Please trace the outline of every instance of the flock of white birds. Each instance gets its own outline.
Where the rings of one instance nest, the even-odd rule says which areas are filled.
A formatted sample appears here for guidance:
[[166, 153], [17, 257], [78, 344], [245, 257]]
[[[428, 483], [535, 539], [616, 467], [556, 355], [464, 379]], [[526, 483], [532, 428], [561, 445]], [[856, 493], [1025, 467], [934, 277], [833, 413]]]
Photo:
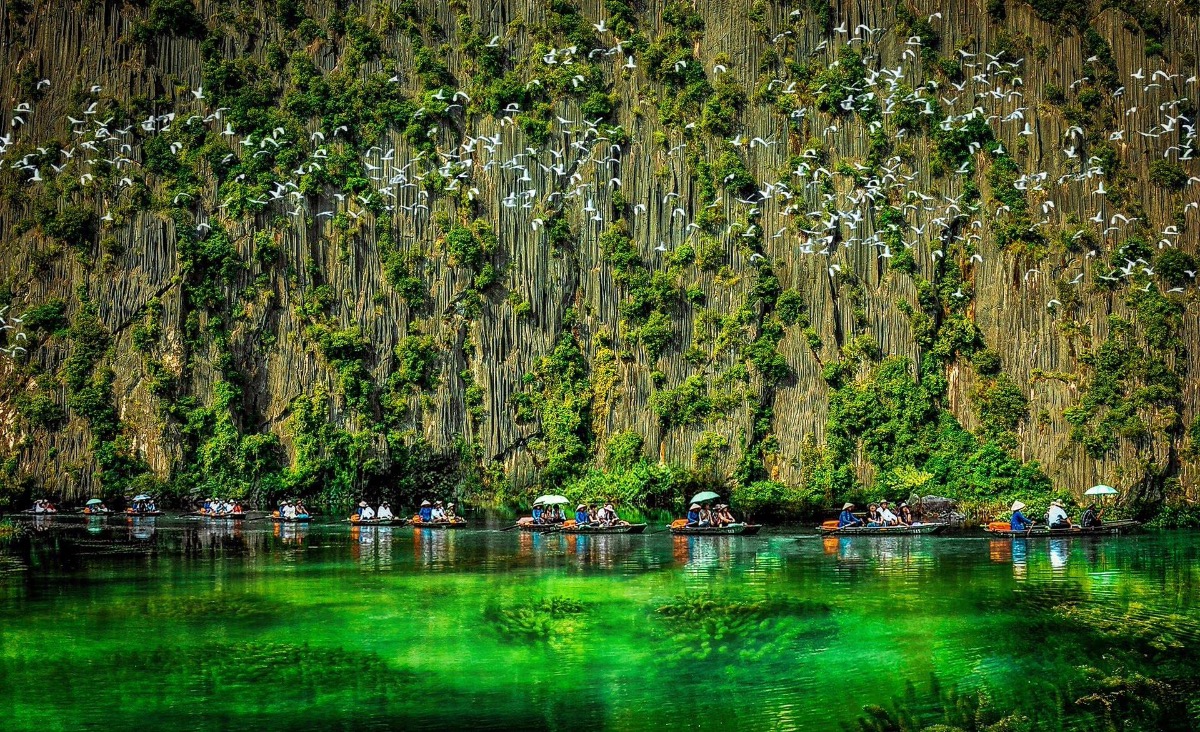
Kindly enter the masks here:
[[[579, 236], [592, 238], [612, 222], [602, 201], [616, 190], [633, 189], [625, 165], [633, 147], [608, 140], [599, 121], [574, 118], [567, 103], [560, 106], [551, 143], [531, 147], [514, 122], [521, 106], [511, 103], [498, 115], [471, 119], [475, 136], [434, 128], [429, 133], [440, 142], [436, 155], [413, 154], [405, 144], [367, 149], [361, 161], [374, 190], [354, 196], [332, 190], [315, 205], [299, 190], [302, 178], [322, 168], [347, 128], [311, 129], [308, 139], [292, 139], [282, 127], [263, 137], [244, 136], [223, 116], [227, 109], [211, 107], [201, 87], [183, 99], [178, 110], [130, 123], [101, 118], [96, 100], [52, 125], [31, 125], [38, 104], [20, 101], [12, 110], [9, 133], [0, 138], [0, 160], [34, 186], [54, 176], [73, 176], [85, 186], [94, 180], [90, 167], [102, 159], [121, 172], [141, 167], [141, 142], [181, 125], [202, 123], [231, 144], [227, 158], [266, 155], [286, 146], [305, 146], [305, 159], [252, 204], [285, 213], [303, 226], [321, 227], [340, 212], [354, 219], [371, 214], [364, 207], [376, 201], [396, 216], [408, 236], [420, 235], [435, 203], [423, 179], [432, 171], [492, 211], [500, 227], [543, 229], [550, 211], [562, 209], [584, 223]], [[863, 126], [855, 116], [833, 116], [809, 105], [778, 113], [774, 130], [744, 131], [727, 141], [761, 177], [752, 196], [726, 196], [706, 205], [723, 208], [729, 222], [721, 239], [736, 252], [739, 237], [765, 239], [773, 256], [818, 257], [831, 279], [842, 273], [841, 249], [863, 248], [884, 261], [895, 255], [873, 214], [877, 203], [902, 200], [908, 228], [900, 233], [919, 263], [934, 263], [957, 241], [967, 244], [965, 266], [984, 261], [976, 247], [990, 226], [1010, 214], [1003, 205], [976, 204], [936, 191], [929, 171], [894, 156], [877, 169], [853, 162], [866, 184], [828, 189], [823, 183], [837, 174], [816, 147], [799, 150], [800, 164], [785, 174], [765, 177], [761, 171], [780, 170], [789, 155], [788, 123], [800, 123], [834, 150], [856, 138], [862, 144], [880, 125], [897, 139], [906, 135], [888, 120], [900, 104], [916, 104], [926, 116], [945, 110], [933, 123], [948, 131], [982, 118], [1003, 146], [1040, 133], [1037, 101], [1026, 98], [1022, 60], [958, 49], [964, 80], [947, 84], [925, 78], [918, 37], [881, 45], [889, 30], [841, 24], [808, 55], [836, 66], [839, 47], [851, 43], [862, 50], [869, 72], [839, 105], [847, 113], [878, 103], [883, 119]], [[1137, 219], [1109, 205], [1100, 159], [1084, 156], [1084, 130], [1071, 126], [1056, 144], [1041, 138], [1041, 147], [1061, 154], [1056, 176], [1045, 170], [1024, 172], [1014, 184], [1029, 195], [1034, 226], [1053, 232], [1072, 216], [1093, 230], [1106, 251], [1117, 249]], [[1123, 73], [1128, 83], [1110, 95], [1122, 121], [1153, 118], [1150, 127], [1116, 129], [1108, 139], [1141, 146], [1146, 154], [1183, 163], [1189, 174], [1184, 216], [1200, 215], [1195, 158], [1196, 126], [1180, 109], [1187, 99], [1197, 99], [1197, 76], [1141, 68]], [[651, 197], [631, 202], [631, 230], [648, 256], [663, 256], [697, 236], [700, 228], [684, 161], [690, 137], [675, 129], [674, 140], [658, 150], [647, 141], [634, 141], [677, 172], [650, 182]], [[636, 58], [616, 41], [597, 49], [555, 48], [540, 59], [547, 66], [571, 66], [582, 57], [612, 56], [615, 91], [636, 80]], [[1090, 266], [1101, 279], [1121, 280], [1137, 274], [1155, 277], [1151, 263], [1135, 258], [1115, 267], [1093, 249], [1063, 279], [1078, 286]], [[34, 164], [35, 155], [8, 156], [11, 146], [31, 142], [44, 157], [47, 147], [26, 137], [27, 130], [59, 128], [67, 131], [73, 144], [57, 151], [58, 161], [45, 170]], [[214, 188], [211, 194], [174, 196], [173, 204], [195, 209], [197, 232], [204, 233], [231, 202], [218, 200]], [[1178, 226], [1141, 222], [1158, 248], [1177, 246], [1182, 236]], [[434, 96], [449, 107], [442, 115], [461, 114], [467, 93], [446, 89]], [[785, 78], [771, 80], [768, 90], [794, 100], [796, 82]], [[108, 228], [134, 223], [115, 221], [104, 200], [96, 200], [97, 214]], [[1024, 286], [1037, 287], [1041, 271], [1030, 267], [1021, 279]], [[990, 151], [972, 142], [971, 155], [982, 166]], [[969, 161], [948, 176], [970, 173], [975, 167]], [[751, 265], [769, 260], [763, 253], [750, 252]], [[732, 72], [725, 65], [713, 65], [711, 76]], [[604, 21], [593, 26], [601, 36], [612, 33]], [[44, 78], [37, 86], [45, 90], [58, 83]], [[1084, 210], [1073, 210], [1064, 201], [1083, 202]], [[126, 173], [117, 188], [134, 184]]]

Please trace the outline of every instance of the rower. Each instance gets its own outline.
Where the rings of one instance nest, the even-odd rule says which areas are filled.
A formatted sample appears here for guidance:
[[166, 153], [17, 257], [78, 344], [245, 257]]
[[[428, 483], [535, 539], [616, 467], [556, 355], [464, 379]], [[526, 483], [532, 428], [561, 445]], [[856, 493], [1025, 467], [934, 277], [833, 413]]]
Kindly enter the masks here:
[[582, 504], [577, 506], [575, 513], [575, 521], [577, 526], [586, 526], [589, 522], [589, 517], [586, 505]]
[[860, 526], [864, 524], [863, 520], [855, 516], [852, 512], [855, 504], [847, 502], [844, 505], [838, 520], [838, 528], [840, 529], [849, 527]]
[[1014, 501], [1011, 507], [1012, 515], [1010, 522], [1010, 529], [1013, 531], [1027, 531], [1036, 523], [1025, 517], [1021, 511], [1027, 505], [1020, 501]]
[[427, 500], [423, 500], [420, 505], [418, 515], [421, 522], [426, 523], [431, 522], [432, 518], [432, 504]]
[[1047, 522], [1050, 529], [1064, 529], [1071, 528], [1072, 525], [1065, 509], [1063, 503], [1060, 499], [1055, 499], [1050, 505], [1047, 515]]
[[381, 503], [377, 512], [376, 513], [376, 518], [380, 520], [390, 520], [394, 518], [393, 512], [391, 511], [389, 503], [385, 501]]
[[365, 501], [361, 501], [359, 505], [360, 511], [359, 509], [360, 520], [373, 520], [375, 517], [375, 511]]
[[1087, 506], [1081, 517], [1081, 526], [1085, 528], [1094, 528], [1103, 526], [1101, 516], [1103, 511], [1097, 512], [1097, 505], [1093, 502]]
[[693, 527], [698, 526], [700, 522], [700, 504], [693, 503], [689, 507], [686, 519], [686, 526]]

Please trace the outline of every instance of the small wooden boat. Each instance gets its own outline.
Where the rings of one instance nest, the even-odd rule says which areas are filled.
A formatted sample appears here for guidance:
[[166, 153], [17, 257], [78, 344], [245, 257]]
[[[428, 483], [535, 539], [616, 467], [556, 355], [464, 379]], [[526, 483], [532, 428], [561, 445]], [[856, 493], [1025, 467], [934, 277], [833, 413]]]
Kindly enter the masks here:
[[218, 513], [199, 511], [188, 514], [203, 518], [214, 519], [227, 519], [240, 520], [245, 518], [246, 514], [242, 512]]
[[272, 515], [267, 517], [274, 522], [281, 523], [310, 523], [312, 520], [312, 516], [307, 514], [299, 515], [293, 518], [287, 518], [276, 515]]
[[418, 518], [411, 519], [411, 524], [414, 528], [429, 529], [457, 529], [466, 527], [467, 523], [465, 519], [459, 518], [453, 521], [423, 522]]
[[928, 523], [909, 525], [885, 526], [878, 527], [854, 526], [838, 529], [836, 521], [830, 521], [816, 528], [824, 535], [831, 536], [850, 536], [854, 535], [875, 536], [920, 535], [926, 535], [938, 533], [947, 525], [943, 523]]
[[992, 522], [982, 528], [990, 534], [1003, 537], [1018, 538], [1065, 537], [1115, 535], [1134, 532], [1141, 527], [1141, 523], [1133, 520], [1115, 520], [1108, 521], [1097, 527], [1088, 527], [1074, 526], [1069, 528], [1051, 529], [1044, 525], [1037, 525], [1028, 530], [1023, 531], [1011, 529], [1009, 522], [1005, 521]]
[[116, 512], [108, 509], [99, 510], [85, 508], [78, 511], [79, 515], [90, 516], [102, 516], [111, 515]]
[[562, 525], [561, 523], [551, 524], [541, 524], [533, 523], [532, 520], [523, 520], [518, 522], [511, 527], [520, 531], [533, 532], [551, 532], [559, 529]]
[[589, 525], [578, 526], [573, 524], [554, 527], [544, 527], [548, 530], [557, 533], [587, 535], [623, 534], [627, 535], [642, 534], [648, 526], [644, 523], [638, 524], [626, 524], [609, 526]]
[[132, 517], [154, 517], [163, 515], [163, 511], [159, 510], [149, 511], [136, 511], [132, 509], [125, 509], [124, 515]]
[[761, 530], [762, 525], [742, 523], [737, 523], [718, 527], [703, 527], [682, 525], [678, 526], [673, 524], [668, 527], [671, 533], [677, 535], [694, 535], [699, 536], [712, 535], [716, 536], [731, 535], [739, 535], [748, 536], [757, 534]]
[[370, 519], [364, 520], [346, 519], [345, 522], [355, 526], [402, 526], [409, 522], [407, 519], [397, 517], [388, 519]]

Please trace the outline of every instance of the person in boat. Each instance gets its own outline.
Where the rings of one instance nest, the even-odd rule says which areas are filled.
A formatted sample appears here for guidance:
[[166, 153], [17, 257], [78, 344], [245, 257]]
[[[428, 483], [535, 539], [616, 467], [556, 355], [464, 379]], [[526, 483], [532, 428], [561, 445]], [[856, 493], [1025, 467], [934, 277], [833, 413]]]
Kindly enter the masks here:
[[1085, 528], [1094, 528], [1103, 526], [1101, 517], [1102, 511], [1097, 512], [1097, 505], [1093, 502], [1088, 505], [1084, 511], [1081, 517], [1080, 525]]
[[888, 501], [884, 500], [880, 502], [878, 509], [878, 523], [882, 526], [887, 527], [899, 525], [899, 519], [890, 509]]
[[727, 504], [720, 504], [715, 507], [713, 519], [715, 525], [721, 527], [728, 526], [737, 522]]
[[459, 520], [455, 512], [455, 503], [447, 503], [444, 513], [444, 520], [452, 523]]
[[1071, 528], [1072, 524], [1068, 516], [1062, 501], [1056, 498], [1050, 505], [1047, 515], [1047, 523], [1050, 529], [1062, 529]]
[[874, 503], [868, 504], [867, 527], [876, 527], [880, 526], [878, 504]]
[[616, 515], [611, 503], [605, 503], [597, 512], [596, 517], [596, 521], [600, 526], [607, 527], [612, 526], [616, 520]]
[[294, 520], [297, 514], [296, 507], [289, 501], [286, 500], [281, 511], [281, 517], [290, 520]]
[[699, 527], [703, 528], [712, 526], [712, 512], [710, 508], [706, 506], [702, 506], [699, 513]]
[[852, 510], [855, 504], [847, 502], [844, 505], [838, 520], [838, 528], [841, 529], [849, 527], [863, 526], [865, 521], [853, 515]]
[[586, 505], [582, 504], [577, 506], [575, 513], [576, 526], [584, 526], [588, 525], [590, 519]]
[[1016, 501], [1011, 505], [1012, 516], [1010, 520], [1010, 529], [1013, 531], [1026, 531], [1033, 527], [1035, 522], [1025, 516], [1022, 511], [1027, 505], [1020, 501]]
[[376, 513], [376, 518], [380, 520], [390, 520], [395, 518], [388, 502], [384, 501], [380, 505]]
[[906, 526], [912, 526], [914, 523], [914, 519], [911, 510], [906, 502], [902, 502], [899, 507], [899, 519], [900, 523]]
[[303, 502], [298, 500], [294, 505], [294, 517], [309, 517], [309, 512]]
[[432, 521], [432, 515], [433, 511], [432, 504], [427, 500], [423, 500], [420, 505], [418, 512], [418, 516], [421, 522], [428, 523]]
[[693, 503], [689, 507], [686, 519], [686, 526], [691, 527], [695, 527], [699, 526], [701, 505]]
[[360, 509], [360, 520], [374, 520], [376, 515], [374, 510], [364, 501], [359, 503]]
[[541, 523], [550, 525], [557, 524], [561, 524], [564, 520], [561, 507], [557, 506], [549, 506], [542, 511], [541, 518]]
[[209, 514], [213, 512], [213, 499], [209, 498], [206, 498], [203, 503], [202, 507], [199, 511], [203, 514]]
[[243, 509], [239, 502], [234, 501], [232, 505], [232, 513], [236, 515], [240, 515], [244, 513]]
[[435, 502], [431, 515], [433, 522], [444, 522], [446, 519], [444, 506], [442, 501], [439, 500]]
[[546, 523], [545, 518], [545, 512], [540, 504], [533, 506], [532, 513], [533, 522], [540, 525]]
[[285, 500], [278, 504], [276, 512], [278, 516], [282, 518], [285, 517], [285, 511], [288, 505], [289, 505], [289, 501]]

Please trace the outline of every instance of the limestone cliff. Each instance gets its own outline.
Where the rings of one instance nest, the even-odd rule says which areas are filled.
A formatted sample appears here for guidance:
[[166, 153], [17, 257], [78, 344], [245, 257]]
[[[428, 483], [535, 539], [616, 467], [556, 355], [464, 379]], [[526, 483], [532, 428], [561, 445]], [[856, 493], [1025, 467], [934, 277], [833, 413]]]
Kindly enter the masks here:
[[492, 487], [564, 482], [621, 449], [719, 481], [771, 479], [837, 495], [860, 485], [925, 486], [943, 480], [954, 453], [990, 445], [1015, 464], [1036, 462], [1056, 487], [1077, 492], [1104, 481], [1150, 499], [1189, 494], [1196, 387], [1194, 254], [1197, 242], [1196, 60], [1200, 39], [1195, 3], [981, 2], [632, 2], [625, 0], [196, 1], [6, 0], [0, 94], [7, 104], [0, 176], [0, 304], [19, 317], [0, 362], [7, 489], [79, 497], [172, 480], [178, 491], [322, 492], [335, 501], [435, 470]]

